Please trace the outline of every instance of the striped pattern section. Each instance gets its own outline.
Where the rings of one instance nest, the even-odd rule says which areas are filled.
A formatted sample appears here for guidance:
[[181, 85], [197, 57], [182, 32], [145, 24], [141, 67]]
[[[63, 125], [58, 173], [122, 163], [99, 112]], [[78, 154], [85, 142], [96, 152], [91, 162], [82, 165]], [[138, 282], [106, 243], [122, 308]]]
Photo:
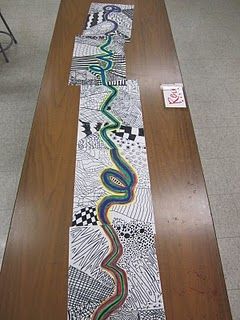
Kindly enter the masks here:
[[[90, 66], [94, 64], [95, 65], [99, 65], [99, 61], [96, 55], [91, 55], [93, 56], [80, 56], [82, 57], [77, 56], [73, 57], [72, 66], [71, 65], [71, 70], [80, 69], [89, 69]], [[124, 71], [126, 71], [126, 66], [125, 57], [123, 56], [117, 55], [113, 55], [112, 60], [114, 65], [122, 66], [123, 70], [119, 70], [121, 74]]]
[[[93, 72], [90, 68], [91, 65], [99, 65], [99, 60], [96, 55], [92, 55], [94, 56], [89, 56], [73, 57], [72, 62], [70, 74], [69, 84], [84, 84], [93, 83], [96, 85], [102, 84], [99, 74]], [[107, 73], [108, 84], [117, 86], [126, 85], [126, 64], [125, 57], [120, 55], [113, 55], [112, 59], [113, 63], [113, 67]]]
[[126, 9], [122, 10], [123, 13], [132, 20], [133, 20], [133, 16], [134, 10], [132, 9]]
[[136, 191], [136, 197], [135, 202], [131, 203], [126, 206], [118, 205], [112, 207], [112, 210], [117, 212], [127, 217], [135, 220], [149, 222], [153, 224], [154, 226], [154, 216], [152, 202], [151, 193], [150, 189], [137, 188]]
[[91, 27], [104, 21], [104, 13], [102, 10], [96, 13], [92, 13], [88, 15], [87, 21], [85, 27], [87, 29], [91, 28]]

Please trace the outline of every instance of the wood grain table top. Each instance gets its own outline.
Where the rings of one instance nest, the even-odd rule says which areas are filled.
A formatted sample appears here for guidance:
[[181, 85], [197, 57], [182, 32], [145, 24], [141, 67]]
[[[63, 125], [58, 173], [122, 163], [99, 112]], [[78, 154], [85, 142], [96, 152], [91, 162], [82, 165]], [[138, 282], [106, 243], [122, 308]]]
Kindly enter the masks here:
[[[163, 0], [118, 0], [116, 3], [135, 4], [135, 8], [131, 43], [126, 44], [126, 54], [128, 79], [138, 79], [140, 86], [155, 216], [157, 235], [156, 244], [166, 312], [168, 320], [227, 320], [231, 317], [217, 244], [204, 180], [189, 109], [164, 109], [160, 83], [183, 82], [165, 7]], [[71, 87], [67, 85], [75, 34], [82, 32], [91, 0], [62, 0], [57, 19], [39, 95], [18, 191], [0, 279], [0, 320], [66, 320], [67, 308], [68, 232], [72, 215], [74, 174], [79, 97], [79, 87]]]

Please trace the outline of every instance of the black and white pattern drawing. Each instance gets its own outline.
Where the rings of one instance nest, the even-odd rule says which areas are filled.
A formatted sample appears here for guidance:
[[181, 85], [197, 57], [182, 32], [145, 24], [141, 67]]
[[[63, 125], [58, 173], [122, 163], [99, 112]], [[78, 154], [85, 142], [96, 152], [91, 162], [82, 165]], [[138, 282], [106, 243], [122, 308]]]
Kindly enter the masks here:
[[86, 226], [82, 227], [71, 227], [69, 237], [69, 265], [74, 267], [95, 279], [100, 283], [104, 284], [111, 288], [115, 287], [114, 286], [112, 278], [105, 272], [102, 272], [101, 266], [101, 262], [108, 253], [108, 246], [107, 242], [98, 226]]
[[73, 221], [75, 221], [77, 216], [81, 213], [82, 208], [92, 207], [96, 208], [97, 201], [106, 193], [100, 181], [100, 175], [102, 171], [106, 166], [110, 166], [111, 162], [106, 149], [98, 150], [100, 149], [95, 148], [84, 150], [77, 148], [77, 154], [75, 172], [74, 198], [73, 215]]
[[165, 312], [163, 308], [159, 309], [145, 310], [141, 310], [139, 313], [139, 319], [142, 320], [164, 320], [166, 319]]
[[[76, 163], [74, 195], [73, 221], [73, 225], [78, 225], [97, 224], [97, 216], [96, 207], [99, 200], [106, 192], [101, 184], [100, 177], [102, 171], [106, 166], [110, 166], [111, 163], [107, 156], [107, 150], [90, 149], [86, 150], [78, 150]], [[135, 201], [127, 206], [115, 205], [112, 209], [112, 219], [115, 215], [115, 213], [121, 214], [123, 218], [127, 221], [131, 219], [138, 221], [154, 223], [154, 215], [153, 211], [150, 184], [147, 168], [147, 160], [146, 162], [142, 161], [139, 166], [137, 161], [135, 167], [138, 174], [139, 183], [135, 195]], [[89, 208], [95, 208], [93, 209], [89, 213]], [[143, 162], [146, 167], [142, 166]]]
[[92, 207], [86, 207], [84, 208], [80, 208], [74, 212], [74, 214], [72, 224], [74, 226], [85, 226], [90, 224], [91, 225], [97, 225], [97, 221], [98, 221], [96, 213], [96, 208]]
[[[101, 54], [101, 50], [102, 49], [98, 48], [106, 42], [106, 37], [102, 36], [98, 37], [92, 37], [76, 36], [74, 45], [72, 62], [70, 72], [69, 80], [69, 84], [74, 85], [83, 85], [87, 84], [92, 85], [101, 85], [101, 79], [98, 73], [93, 72], [90, 67], [94, 65], [100, 65], [104, 64], [104, 61], [99, 60], [98, 56]], [[125, 85], [126, 81], [126, 64], [124, 50], [124, 41], [118, 36], [114, 36], [111, 44], [109, 47], [113, 54], [111, 58], [113, 64], [111, 69], [107, 73], [108, 83], [112, 85]]]
[[[113, 220], [113, 226], [121, 241], [123, 248], [123, 254], [118, 265], [126, 270], [128, 277], [128, 296], [124, 304], [116, 314], [111, 316], [111, 320], [126, 319], [150, 319], [165, 320], [162, 296], [153, 231], [151, 223], [142, 223], [130, 222], [126, 223], [122, 220], [117, 218]], [[100, 267], [102, 259], [105, 257], [108, 251], [108, 244], [99, 226], [87, 226], [85, 227], [71, 227], [70, 232], [69, 283], [69, 310], [76, 315], [76, 319], [89, 319], [97, 305], [113, 291], [114, 285], [110, 276], [104, 271]], [[88, 312], [88, 317], [79, 318], [84, 312]], [[88, 297], [86, 297], [88, 286], [91, 286]], [[86, 309], [86, 298], [90, 303]]]
[[70, 265], [69, 269], [68, 284], [68, 315], [69, 319], [89, 319], [90, 316], [94, 311], [99, 304], [104, 301], [107, 297], [113, 293], [113, 286], [109, 286], [99, 281], [80, 270]]
[[131, 37], [134, 5], [91, 3], [83, 34], [75, 37], [69, 80], [69, 85], [80, 85], [81, 95], [78, 122], [72, 222], [69, 233], [68, 313], [68, 320], [94, 320], [98, 319], [123, 320], [166, 320], [155, 245], [155, 226], [143, 120], [138, 81], [126, 79], [125, 42], [129, 41]]
[[87, 19], [84, 32], [82, 33], [86, 36], [107, 35], [118, 35], [122, 37], [127, 41], [130, 40], [131, 36], [132, 25], [134, 6], [132, 5], [113, 4], [101, 3], [92, 3], [90, 7], [89, 13]]
[[115, 205], [112, 209], [113, 214], [112, 215], [113, 219], [116, 214], [114, 213], [122, 214], [121, 218], [126, 221], [129, 221], [129, 219], [136, 221], [152, 223], [154, 228], [154, 214], [152, 205], [152, 201], [151, 192], [149, 188], [142, 188], [138, 187], [136, 191], [135, 201], [127, 206]]
[[119, 219], [113, 219], [113, 225], [120, 239], [123, 246], [123, 255], [119, 264], [126, 271], [128, 276], [129, 290], [128, 298], [122, 308], [129, 310], [137, 310], [162, 309], [163, 307], [161, 288], [156, 253], [153, 228], [151, 224], [147, 223], [133, 222], [126, 223]]
[[[114, 100], [111, 105], [111, 111], [122, 121], [122, 125], [129, 126], [137, 128], [143, 128], [143, 123], [141, 107], [140, 94], [139, 88], [138, 84], [136, 80], [126, 80], [126, 86], [118, 86], [118, 95]], [[80, 117], [81, 121], [90, 122], [106, 122], [106, 120], [100, 111], [100, 107], [101, 103], [107, 95], [108, 91], [105, 86], [94, 86], [86, 85], [81, 87], [80, 113]]]
[[[73, 225], [78, 225], [97, 224], [97, 210], [96, 208], [95, 216], [82, 221], [81, 210], [86, 207], [93, 207], [97, 208], [97, 203], [102, 196], [106, 193], [100, 180], [100, 176], [103, 169], [112, 165], [110, 160], [108, 151], [99, 137], [99, 130], [107, 121], [100, 113], [100, 104], [106, 94], [103, 86], [97, 86], [94, 93], [92, 89], [94, 86], [83, 86], [81, 94], [79, 113], [79, 118], [77, 144], [76, 174], [75, 179], [74, 204], [73, 217]], [[112, 132], [111, 136], [117, 147], [124, 156], [130, 163], [134, 160], [134, 166], [138, 176], [138, 185], [135, 196], [135, 201], [127, 206], [116, 205], [112, 209], [111, 214], [112, 218], [119, 215], [126, 221], [130, 220], [154, 223], [154, 216], [152, 204], [149, 173], [141, 109], [139, 88], [137, 82], [128, 80], [126, 86], [119, 86], [118, 89], [120, 93], [118, 100], [121, 105], [120, 109], [115, 101], [111, 106], [112, 111], [117, 114], [122, 122], [120, 128]], [[128, 110], [132, 111], [129, 114]], [[134, 126], [129, 125], [134, 124]]]

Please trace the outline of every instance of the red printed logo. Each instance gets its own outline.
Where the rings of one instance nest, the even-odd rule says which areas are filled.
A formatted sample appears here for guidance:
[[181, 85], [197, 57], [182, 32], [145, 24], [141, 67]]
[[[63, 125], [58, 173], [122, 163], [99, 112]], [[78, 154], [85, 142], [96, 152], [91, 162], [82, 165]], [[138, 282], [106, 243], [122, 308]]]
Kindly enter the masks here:
[[174, 88], [169, 91], [171, 92], [168, 97], [168, 101], [170, 105], [173, 104], [180, 104], [184, 102], [183, 96], [182, 96], [181, 92], [180, 92], [176, 89]]

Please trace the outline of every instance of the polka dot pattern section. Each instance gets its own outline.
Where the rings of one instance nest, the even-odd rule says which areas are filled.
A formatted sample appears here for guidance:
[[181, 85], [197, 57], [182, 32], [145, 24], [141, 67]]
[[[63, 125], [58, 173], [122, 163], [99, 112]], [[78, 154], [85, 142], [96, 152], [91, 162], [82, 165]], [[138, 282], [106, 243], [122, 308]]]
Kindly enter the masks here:
[[114, 227], [124, 248], [124, 256], [125, 260], [126, 260], [138, 257], [142, 257], [143, 254], [147, 252], [154, 246], [154, 242], [153, 229], [151, 223], [143, 223], [139, 222], [137, 223], [133, 222], [125, 223], [120, 219], [114, 219], [113, 224]]

